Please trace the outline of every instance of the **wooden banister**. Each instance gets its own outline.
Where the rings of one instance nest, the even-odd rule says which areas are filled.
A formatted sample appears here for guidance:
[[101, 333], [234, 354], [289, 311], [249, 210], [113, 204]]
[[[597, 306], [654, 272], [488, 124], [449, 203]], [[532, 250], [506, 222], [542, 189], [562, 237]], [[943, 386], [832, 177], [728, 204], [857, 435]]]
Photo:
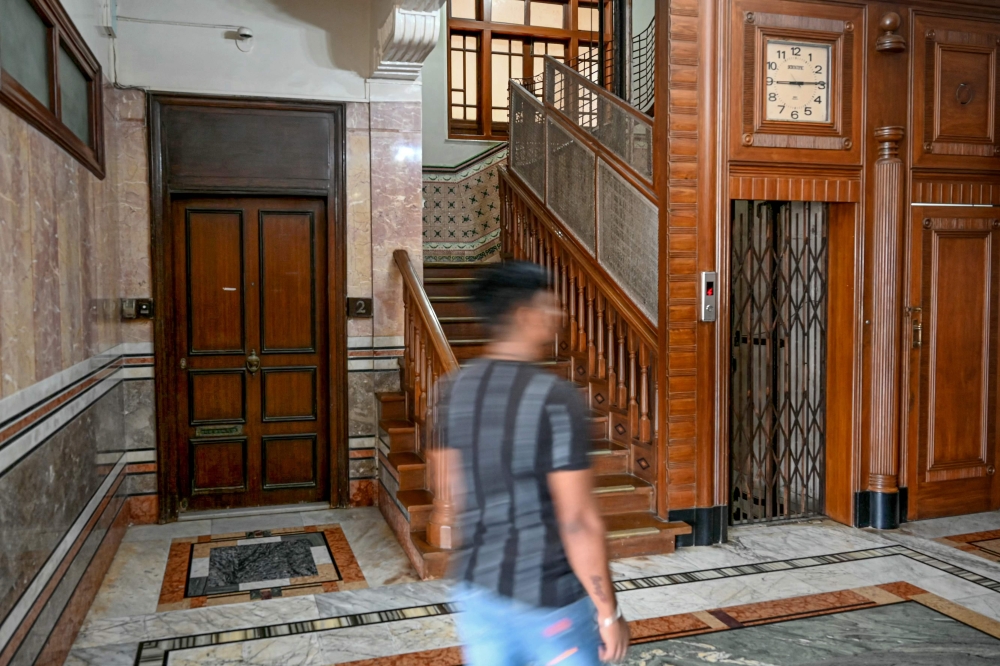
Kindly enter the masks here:
[[393, 252], [394, 260], [400, 271], [404, 284], [404, 293], [410, 296], [410, 305], [416, 310], [427, 333], [427, 337], [433, 347], [435, 355], [441, 360], [443, 372], [448, 373], [458, 370], [460, 366], [447, 339], [431, 303], [411, 262], [407, 250], [398, 249]]
[[[502, 179], [519, 201], [528, 207], [534, 215], [535, 220], [560, 240], [560, 251], [571, 258], [574, 266], [586, 266], [588, 280], [595, 286], [610, 307], [621, 314], [628, 320], [630, 326], [645, 343], [655, 349], [657, 342], [657, 329], [648, 317], [633, 301], [623, 294], [619, 286], [593, 258], [553, 217], [545, 206], [520, 180], [517, 176], [502, 168], [501, 173]], [[516, 237], [527, 232], [525, 228], [520, 228], [504, 234], [502, 240], [511, 243], [511, 247], [503, 246], [502, 251], [509, 255], [515, 254], [513, 244], [524, 241]], [[518, 256], [519, 259], [537, 261], [534, 257]]]
[[404, 326], [405, 349], [402, 365], [402, 380], [407, 398], [407, 412], [415, 427], [415, 441], [427, 464], [428, 484], [434, 495], [432, 512], [427, 525], [427, 542], [435, 548], [450, 549], [456, 545], [455, 523], [456, 519], [447, 470], [439, 455], [441, 444], [434, 426], [439, 408], [441, 380], [459, 369], [459, 365], [436, 314], [406, 250], [398, 249], [392, 253], [403, 280]]
[[516, 173], [500, 168], [500, 188], [502, 207], [502, 247], [505, 257], [537, 263], [546, 269], [563, 315], [563, 329], [555, 343], [554, 354], [560, 358], [571, 358], [573, 380], [587, 385], [592, 408], [608, 415], [611, 426], [610, 437], [631, 447], [631, 459], [637, 461], [631, 472], [655, 486], [658, 497], [657, 510], [662, 518], [666, 518], [665, 483], [656, 472], [667, 465], [658, 432], [662, 420], [657, 413], [657, 373], [658, 331], [645, 313], [521, 180]]

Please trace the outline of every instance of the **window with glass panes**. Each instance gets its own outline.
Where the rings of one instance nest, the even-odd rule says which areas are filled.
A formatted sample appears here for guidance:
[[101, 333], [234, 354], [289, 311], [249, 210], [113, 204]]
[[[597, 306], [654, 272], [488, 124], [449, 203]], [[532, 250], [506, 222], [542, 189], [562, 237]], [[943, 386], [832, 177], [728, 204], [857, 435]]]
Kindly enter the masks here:
[[[586, 75], [597, 83], [601, 66], [600, 3], [610, 4], [610, 0], [448, 0], [449, 51], [449, 128], [451, 138], [464, 138], [504, 140], [508, 137], [509, 115], [509, 79], [530, 79], [543, 73], [546, 54], [563, 62], [579, 62], [586, 67]], [[605, 25], [605, 42], [610, 45], [611, 25]]]
[[63, 148], [101, 178], [104, 174], [102, 76], [99, 64], [57, 0], [0, 0], [0, 101]]

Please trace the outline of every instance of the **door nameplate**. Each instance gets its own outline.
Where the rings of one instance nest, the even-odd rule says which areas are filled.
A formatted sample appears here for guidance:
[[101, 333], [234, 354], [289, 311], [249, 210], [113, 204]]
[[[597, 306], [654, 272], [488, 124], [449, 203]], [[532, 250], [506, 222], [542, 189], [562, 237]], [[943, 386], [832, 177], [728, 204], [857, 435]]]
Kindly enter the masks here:
[[223, 437], [234, 436], [243, 434], [243, 425], [227, 425], [225, 426], [199, 426], [195, 428], [195, 437]]

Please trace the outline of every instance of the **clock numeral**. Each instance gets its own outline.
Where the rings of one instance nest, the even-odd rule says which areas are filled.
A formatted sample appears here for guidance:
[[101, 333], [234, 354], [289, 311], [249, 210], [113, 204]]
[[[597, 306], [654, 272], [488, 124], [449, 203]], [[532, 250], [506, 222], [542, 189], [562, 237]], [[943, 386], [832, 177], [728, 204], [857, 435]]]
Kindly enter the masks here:
[[813, 58], [813, 54], [811, 53], [808, 54], [809, 58], [809, 61], [812, 62]]
[[819, 81], [817, 84], [818, 89], [823, 90], [827, 89], [826, 88], [826, 82], [824, 81]]
[[772, 102], [777, 101], [777, 94], [773, 92], [768, 94], [768, 101]]
[[771, 77], [767, 77], [767, 86], [771, 86], [774, 85], [774, 79]]
[[770, 60], [767, 64], [768, 70], [773, 71], [777, 70], [777, 63]]
[[791, 47], [792, 55], [798, 57], [801, 53], [801, 48], [799, 47]]
[[782, 59], [786, 59], [786, 51], [782, 50], [778, 50], [777, 52], [777, 56]]
[[797, 119], [799, 118], [799, 114], [797, 110], [793, 111], [792, 110], [791, 117], [793, 119]]
[[813, 101], [816, 103], [821, 104], [822, 104], [822, 100], [821, 96], [816, 96]]
[[816, 65], [814, 69], [814, 73], [819, 74], [823, 73], [823, 67], [820, 65]]
[[779, 114], [783, 114], [786, 107], [786, 105], [782, 104], [780, 105], [779, 106]]
[[812, 112], [811, 107], [806, 106], [804, 109], [804, 114], [807, 116], [811, 116], [812, 114]]

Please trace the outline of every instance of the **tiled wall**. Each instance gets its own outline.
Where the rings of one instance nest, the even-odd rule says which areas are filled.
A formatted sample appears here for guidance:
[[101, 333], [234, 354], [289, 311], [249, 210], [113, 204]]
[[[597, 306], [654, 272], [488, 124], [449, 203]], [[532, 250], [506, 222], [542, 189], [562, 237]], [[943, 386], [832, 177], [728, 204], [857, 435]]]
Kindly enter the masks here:
[[148, 258], [148, 238], [138, 242], [129, 230], [148, 224], [148, 191], [144, 93], [105, 88], [106, 179], [98, 179], [56, 145], [4, 107], [0, 107], [0, 479], [0, 664], [60, 663], [130, 519], [126, 480], [125, 367], [130, 361], [128, 340], [149, 334], [120, 324], [117, 301], [132, 280], [142, 280], [140, 262]]
[[500, 248], [500, 225], [499, 168], [506, 163], [507, 152], [505, 148], [453, 173], [423, 172], [423, 242], [425, 259], [429, 262], [481, 262], [498, 260]]

